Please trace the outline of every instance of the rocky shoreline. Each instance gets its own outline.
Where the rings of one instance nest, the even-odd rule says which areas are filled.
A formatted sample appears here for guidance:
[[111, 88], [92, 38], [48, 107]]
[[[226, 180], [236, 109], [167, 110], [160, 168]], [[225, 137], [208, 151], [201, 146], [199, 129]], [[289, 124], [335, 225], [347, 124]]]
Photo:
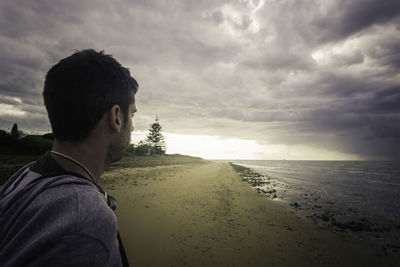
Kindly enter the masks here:
[[382, 256], [393, 255], [400, 258], [400, 224], [383, 222], [378, 219], [363, 217], [355, 207], [339, 207], [334, 203], [330, 201], [323, 201], [320, 196], [310, 193], [302, 193], [294, 197], [290, 195], [291, 187], [268, 176], [257, 172], [249, 168], [231, 163], [230, 164], [243, 180], [249, 184], [260, 194], [272, 200], [279, 199], [286, 201], [294, 212], [315, 222], [316, 224], [330, 228], [335, 231], [343, 233], [351, 239], [362, 240], [367, 240], [374, 248], [379, 248], [377, 254]]

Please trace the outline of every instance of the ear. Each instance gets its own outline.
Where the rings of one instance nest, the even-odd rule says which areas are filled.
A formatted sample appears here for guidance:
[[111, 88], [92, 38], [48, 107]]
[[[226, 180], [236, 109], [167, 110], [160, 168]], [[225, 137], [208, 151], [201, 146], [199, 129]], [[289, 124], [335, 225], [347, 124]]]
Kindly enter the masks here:
[[112, 129], [118, 132], [119, 133], [121, 132], [123, 125], [123, 115], [121, 109], [119, 105], [115, 105], [110, 109], [109, 118], [109, 123]]

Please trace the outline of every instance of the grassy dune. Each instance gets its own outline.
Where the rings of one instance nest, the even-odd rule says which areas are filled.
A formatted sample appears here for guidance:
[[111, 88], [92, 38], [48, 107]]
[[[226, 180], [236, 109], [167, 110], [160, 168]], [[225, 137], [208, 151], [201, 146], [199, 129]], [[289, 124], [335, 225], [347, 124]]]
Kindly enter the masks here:
[[[175, 154], [176, 155], [161, 155], [143, 156], [139, 156], [128, 154], [118, 162], [112, 164], [109, 168], [109, 170], [128, 168], [147, 167], [176, 164], [184, 164], [196, 162], [205, 162], [203, 159], [199, 158]], [[23, 166], [28, 163], [38, 159], [42, 155], [38, 154], [34, 154], [20, 155], [13, 153], [15, 154], [0, 154], [0, 185], [4, 183], [10, 176]]]

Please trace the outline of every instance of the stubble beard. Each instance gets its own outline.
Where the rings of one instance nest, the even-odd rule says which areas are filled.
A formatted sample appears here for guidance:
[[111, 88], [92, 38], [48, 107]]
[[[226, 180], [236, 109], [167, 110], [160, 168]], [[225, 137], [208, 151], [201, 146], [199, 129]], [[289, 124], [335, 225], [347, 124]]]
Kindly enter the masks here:
[[123, 131], [118, 138], [114, 139], [110, 144], [108, 148], [106, 158], [105, 165], [107, 166], [112, 163], [121, 160], [124, 154], [124, 152], [128, 146], [130, 142], [130, 133], [128, 137], [126, 131]]

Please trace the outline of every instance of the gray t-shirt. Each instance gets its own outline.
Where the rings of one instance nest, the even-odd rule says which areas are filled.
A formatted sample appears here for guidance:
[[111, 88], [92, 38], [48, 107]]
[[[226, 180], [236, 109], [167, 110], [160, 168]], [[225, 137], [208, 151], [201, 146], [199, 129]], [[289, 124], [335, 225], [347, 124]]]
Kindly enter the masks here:
[[105, 195], [101, 193], [98, 187], [78, 174], [64, 172], [64, 174], [52, 176], [51, 172], [55, 172], [62, 170], [57, 167], [47, 153], [40, 161], [22, 169], [9, 179], [0, 189], [0, 266], [118, 266], [122, 266], [121, 256], [117, 236], [117, 219], [110, 206], [115, 207], [115, 203], [108, 204]]

